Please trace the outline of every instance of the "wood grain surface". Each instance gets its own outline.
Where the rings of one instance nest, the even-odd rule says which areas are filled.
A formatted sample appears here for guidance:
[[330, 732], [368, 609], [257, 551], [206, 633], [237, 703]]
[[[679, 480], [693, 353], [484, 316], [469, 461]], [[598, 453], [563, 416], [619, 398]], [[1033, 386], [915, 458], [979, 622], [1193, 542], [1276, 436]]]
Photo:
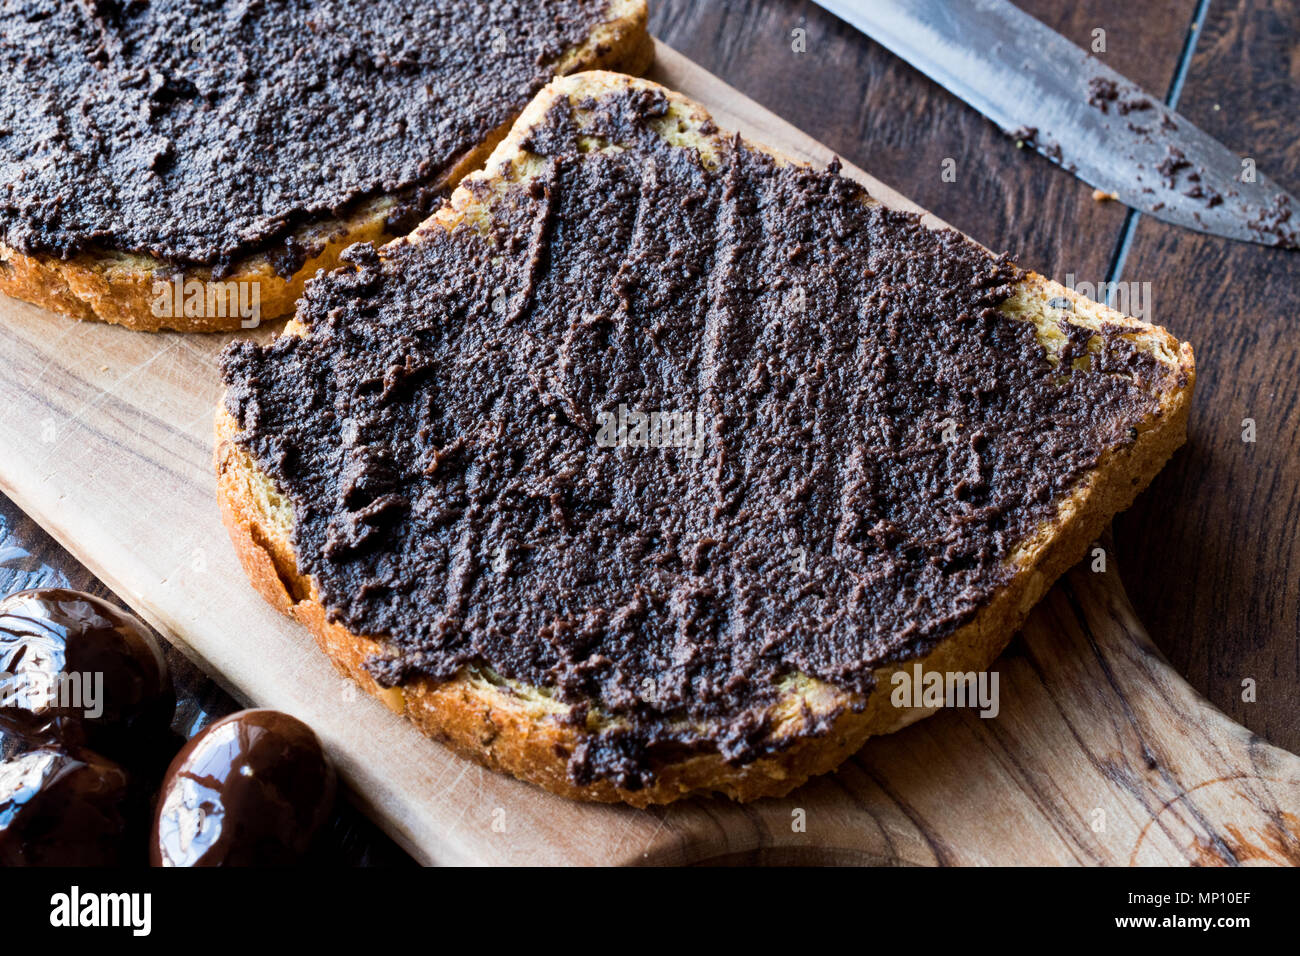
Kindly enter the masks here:
[[[1150, 644], [1124, 598], [1114, 563], [1102, 575], [1078, 568], [1036, 610], [1016, 646], [999, 664], [1001, 713], [984, 721], [972, 711], [947, 711], [898, 735], [873, 741], [842, 770], [783, 799], [744, 806], [702, 799], [651, 811], [571, 803], [462, 761], [335, 676], [307, 634], [263, 604], [247, 585], [220, 526], [212, 498], [210, 421], [219, 386], [212, 363], [222, 337], [142, 336], [119, 328], [77, 324], [7, 299], [0, 302], [0, 406], [0, 486], [131, 605], [244, 699], [293, 712], [316, 728], [355, 791], [389, 832], [422, 862], [507, 863], [693, 862], [697, 860], [931, 863], [1279, 863], [1299, 860], [1300, 760], [1255, 738], [1193, 693]], [[822, 164], [832, 153], [669, 49], [661, 49], [655, 77], [710, 106], [720, 123]], [[902, 199], [850, 165], [845, 168], [887, 203]]]
[[[1124, 281], [1151, 282], [1156, 319], [1197, 344], [1197, 394], [1188, 446], [1153, 484], [1141, 504], [1118, 522], [1116, 537], [1127, 564], [1126, 580], [1142, 620], [1182, 674], [1234, 718], [1284, 748], [1300, 750], [1300, 254], [1229, 242], [1176, 229], [1141, 216], [1122, 268]], [[1300, 4], [1292, 2], [1210, 3], [1178, 106], [1186, 117], [1300, 195]], [[1255, 422], [1255, 442], [1242, 441], [1246, 418]]]

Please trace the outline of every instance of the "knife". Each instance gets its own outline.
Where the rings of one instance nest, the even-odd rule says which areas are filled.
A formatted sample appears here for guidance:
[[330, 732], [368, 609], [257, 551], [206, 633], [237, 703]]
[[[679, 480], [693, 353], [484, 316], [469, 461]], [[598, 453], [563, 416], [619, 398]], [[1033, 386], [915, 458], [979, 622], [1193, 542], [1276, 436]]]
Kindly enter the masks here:
[[855, 27], [965, 101], [1012, 135], [1093, 187], [1163, 221], [1218, 236], [1292, 249], [1300, 248], [1300, 202], [1255, 169], [1253, 161], [1239, 157], [1151, 95], [1006, 0], [815, 0], [818, 4]]

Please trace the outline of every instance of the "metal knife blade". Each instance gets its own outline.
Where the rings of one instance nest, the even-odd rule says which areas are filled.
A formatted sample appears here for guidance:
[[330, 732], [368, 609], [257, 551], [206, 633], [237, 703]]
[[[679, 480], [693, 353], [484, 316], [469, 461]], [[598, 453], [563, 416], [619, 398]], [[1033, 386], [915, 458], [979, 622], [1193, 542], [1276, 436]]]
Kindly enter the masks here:
[[1130, 207], [1176, 225], [1229, 238], [1294, 249], [1300, 247], [1300, 202], [1234, 153], [1118, 73], [1006, 0], [815, 0], [821, 6], [851, 24], [964, 100], [998, 125], [1095, 188], [1114, 195]]

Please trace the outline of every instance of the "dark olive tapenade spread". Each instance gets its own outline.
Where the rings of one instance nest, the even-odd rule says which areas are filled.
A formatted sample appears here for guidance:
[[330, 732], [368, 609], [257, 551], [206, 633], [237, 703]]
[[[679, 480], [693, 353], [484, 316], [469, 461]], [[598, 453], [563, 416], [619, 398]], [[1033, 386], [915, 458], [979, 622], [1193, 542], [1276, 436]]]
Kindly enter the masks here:
[[272, 261], [289, 274], [311, 253], [284, 241], [297, 225], [345, 213], [358, 199], [401, 192], [408, 202], [428, 204], [417, 192], [520, 110], [552, 75], [554, 63], [605, 19], [609, 0], [440, 0], [436, 3], [399, 0], [0, 0], [0, 242], [25, 253], [67, 256], [90, 248], [149, 254], [172, 263], [221, 266], [278, 241]]
[[242, 430], [239, 440], [294, 504], [296, 553], [332, 617], [355, 633], [385, 636], [388, 652], [367, 665], [381, 683], [451, 678], [468, 665], [554, 691], [582, 726], [588, 701], [621, 719], [619, 729], [588, 735], [568, 764], [575, 782], [603, 779], [634, 789], [653, 779], [656, 756], [708, 746], [739, 762], [764, 753], [768, 709], [783, 678], [798, 671], [861, 694], [871, 690], [873, 668], [918, 652], [954, 632], [1009, 579], [1006, 559], [1107, 449], [1133, 441], [1132, 426], [1156, 409], [1150, 389], [1170, 372], [1111, 328], [1095, 336], [1062, 322], [1068, 341], [1059, 364], [1050, 363], [1032, 325], [998, 313], [1021, 273], [952, 232], [927, 230], [913, 216], [866, 204], [862, 187], [830, 170], [785, 167], [733, 140], [707, 165], [693, 149], [670, 146], [648, 127], [667, 107], [662, 94], [637, 90], [588, 101], [594, 132], [625, 149], [582, 153], [568, 105], [554, 107], [526, 145], [544, 159], [544, 174], [496, 199], [490, 228], [437, 229], [382, 254], [357, 245], [347, 267], [310, 284], [298, 314], [311, 332], [263, 346], [236, 342], [223, 358], [228, 408]]

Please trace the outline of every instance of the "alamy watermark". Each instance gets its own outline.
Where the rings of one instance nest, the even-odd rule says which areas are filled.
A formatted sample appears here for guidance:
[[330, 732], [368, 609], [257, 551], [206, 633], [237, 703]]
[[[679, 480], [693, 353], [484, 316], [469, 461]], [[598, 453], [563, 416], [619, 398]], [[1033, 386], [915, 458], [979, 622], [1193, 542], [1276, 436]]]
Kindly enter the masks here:
[[684, 449], [691, 458], [698, 459], [703, 453], [705, 430], [704, 415], [700, 412], [665, 410], [643, 411], [629, 408], [626, 404], [619, 404], [616, 410], [602, 410], [597, 413], [598, 432], [596, 437], [597, 445], [602, 448], [625, 447], [631, 448]]
[[78, 885], [72, 885], [67, 892], [56, 893], [51, 896], [49, 922], [54, 928], [108, 928], [117, 927], [130, 929], [135, 937], [149, 936], [151, 932], [152, 895], [148, 892], [106, 892], [82, 891]]
[[901, 668], [890, 677], [893, 688], [890, 698], [892, 705], [899, 708], [979, 708], [980, 717], [990, 719], [996, 717], [1000, 711], [999, 694], [999, 674], [995, 671], [944, 672], [935, 670], [923, 671], [921, 663], [915, 663], [910, 672]]
[[248, 329], [259, 327], [261, 317], [260, 283], [252, 281], [230, 280], [225, 281], [190, 279], [186, 280], [180, 273], [167, 280], [160, 279], [153, 282], [151, 311], [156, 318], [240, 318], [240, 327]]
[[[1105, 304], [1123, 314], [1137, 318], [1148, 323], [1155, 323], [1152, 301], [1152, 284], [1148, 282], [1100, 282], [1078, 281], [1073, 273], [1066, 275], [1066, 287], [1084, 297]], [[1072, 308], [1069, 300], [1056, 299], [1052, 304], [1062, 308]]]
[[0, 672], [0, 710], [12, 708], [34, 713], [56, 712], [65, 713], [80, 711], [86, 719], [96, 719], [102, 715], [104, 698], [103, 691], [104, 676], [102, 672], [63, 672], [53, 673], [37, 670], [15, 672]]

